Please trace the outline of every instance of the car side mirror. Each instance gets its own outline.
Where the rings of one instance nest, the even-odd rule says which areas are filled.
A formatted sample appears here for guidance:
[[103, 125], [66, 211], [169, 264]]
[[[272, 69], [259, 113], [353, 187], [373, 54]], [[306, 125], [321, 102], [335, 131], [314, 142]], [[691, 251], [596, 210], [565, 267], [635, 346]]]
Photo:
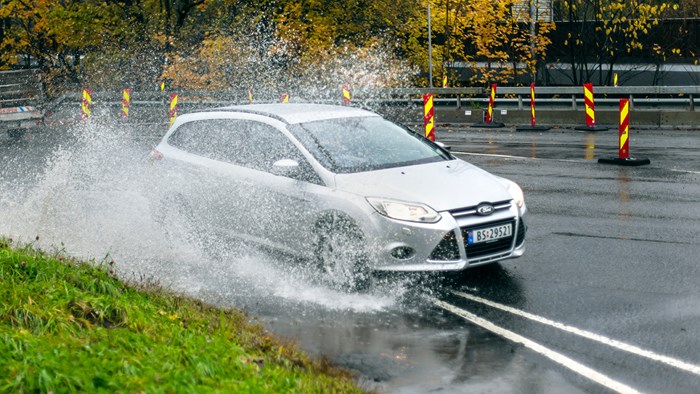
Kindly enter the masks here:
[[299, 171], [299, 164], [297, 161], [290, 159], [282, 159], [273, 163], [272, 168], [272, 174], [280, 176], [293, 177], [297, 175]]

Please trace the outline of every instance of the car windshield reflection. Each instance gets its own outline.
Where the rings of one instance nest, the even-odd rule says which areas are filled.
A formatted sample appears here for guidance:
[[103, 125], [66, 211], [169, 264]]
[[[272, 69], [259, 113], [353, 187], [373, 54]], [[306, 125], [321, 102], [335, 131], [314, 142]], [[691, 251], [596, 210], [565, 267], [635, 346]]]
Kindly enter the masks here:
[[309, 122], [290, 126], [290, 130], [295, 136], [324, 167], [336, 173], [349, 173], [451, 160], [451, 156], [443, 150], [418, 135], [380, 117], [357, 117]]

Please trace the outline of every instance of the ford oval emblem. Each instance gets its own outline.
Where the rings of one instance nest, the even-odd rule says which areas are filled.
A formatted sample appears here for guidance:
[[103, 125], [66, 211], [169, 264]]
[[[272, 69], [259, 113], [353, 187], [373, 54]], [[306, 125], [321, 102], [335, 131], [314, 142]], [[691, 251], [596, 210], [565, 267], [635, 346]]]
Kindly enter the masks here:
[[477, 213], [482, 216], [487, 216], [493, 213], [494, 209], [494, 207], [490, 204], [483, 203], [485, 204], [480, 204], [476, 209]]

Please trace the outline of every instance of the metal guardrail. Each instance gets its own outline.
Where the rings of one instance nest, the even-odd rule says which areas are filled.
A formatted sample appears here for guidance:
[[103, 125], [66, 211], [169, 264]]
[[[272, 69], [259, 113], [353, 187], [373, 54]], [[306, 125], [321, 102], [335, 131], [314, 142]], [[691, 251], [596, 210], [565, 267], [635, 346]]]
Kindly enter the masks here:
[[[594, 87], [596, 108], [614, 108], [621, 98], [629, 98], [634, 109], [695, 111], [696, 105], [700, 103], [700, 86], [620, 86], [616, 87], [604, 86]], [[451, 106], [457, 108], [468, 106], [483, 108], [488, 101], [490, 88], [467, 87], [465, 88], [410, 88], [359, 90], [353, 92], [353, 102], [383, 104], [408, 104], [422, 105], [422, 94], [435, 94], [435, 106]], [[545, 86], [536, 88], [537, 110], [577, 110], [583, 106], [583, 87], [571, 86], [556, 87]], [[217, 91], [187, 90], [172, 91], [179, 94], [179, 103], [195, 107], [206, 107], [248, 103], [246, 89]], [[523, 110], [529, 107], [530, 87], [505, 87], [498, 87], [496, 101], [498, 107]], [[340, 103], [342, 99], [339, 90], [336, 97], [327, 91], [319, 92], [291, 92], [292, 101], [297, 100], [311, 102]], [[167, 102], [169, 92], [155, 91], [134, 91], [131, 96], [133, 105], [143, 104], [155, 105]], [[114, 104], [121, 104], [121, 92], [114, 91], [104, 92], [93, 92], [93, 101]], [[256, 102], [274, 102], [278, 100], [276, 93], [267, 92], [256, 95]], [[57, 101], [79, 102], [82, 94], [78, 92], [64, 93]]]
[[[675, 109], [695, 111], [696, 104], [700, 104], [700, 86], [620, 86], [616, 87], [604, 86], [594, 87], [595, 103], [613, 107], [618, 103], [620, 98], [629, 98], [632, 108], [643, 109], [648, 108], [653, 110], [666, 109]], [[488, 99], [490, 88], [410, 88], [406, 89], [384, 89], [376, 96], [386, 100], [393, 101], [402, 99], [422, 102], [420, 98], [423, 94], [435, 94], [435, 105], [453, 105], [460, 109], [464, 101], [480, 103], [486, 103]], [[583, 87], [571, 86], [545, 86], [536, 88], [536, 98], [539, 110], [558, 109], [565, 107], [572, 110], [577, 110], [583, 104]], [[530, 87], [512, 87], [504, 86], [497, 89], [497, 102], [498, 106], [513, 107], [522, 110], [529, 106], [530, 94]]]

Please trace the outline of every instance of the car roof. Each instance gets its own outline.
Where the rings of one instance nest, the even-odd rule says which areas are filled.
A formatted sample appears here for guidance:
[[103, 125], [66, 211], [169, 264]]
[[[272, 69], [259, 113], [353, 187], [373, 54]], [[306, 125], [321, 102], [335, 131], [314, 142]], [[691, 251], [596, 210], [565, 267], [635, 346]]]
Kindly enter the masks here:
[[294, 124], [322, 120], [355, 117], [380, 116], [375, 113], [365, 110], [353, 107], [323, 104], [301, 103], [273, 103], [271, 104], [256, 104], [229, 106], [210, 109], [207, 111], [226, 112], [240, 112], [258, 114], [274, 118], [289, 124]]

